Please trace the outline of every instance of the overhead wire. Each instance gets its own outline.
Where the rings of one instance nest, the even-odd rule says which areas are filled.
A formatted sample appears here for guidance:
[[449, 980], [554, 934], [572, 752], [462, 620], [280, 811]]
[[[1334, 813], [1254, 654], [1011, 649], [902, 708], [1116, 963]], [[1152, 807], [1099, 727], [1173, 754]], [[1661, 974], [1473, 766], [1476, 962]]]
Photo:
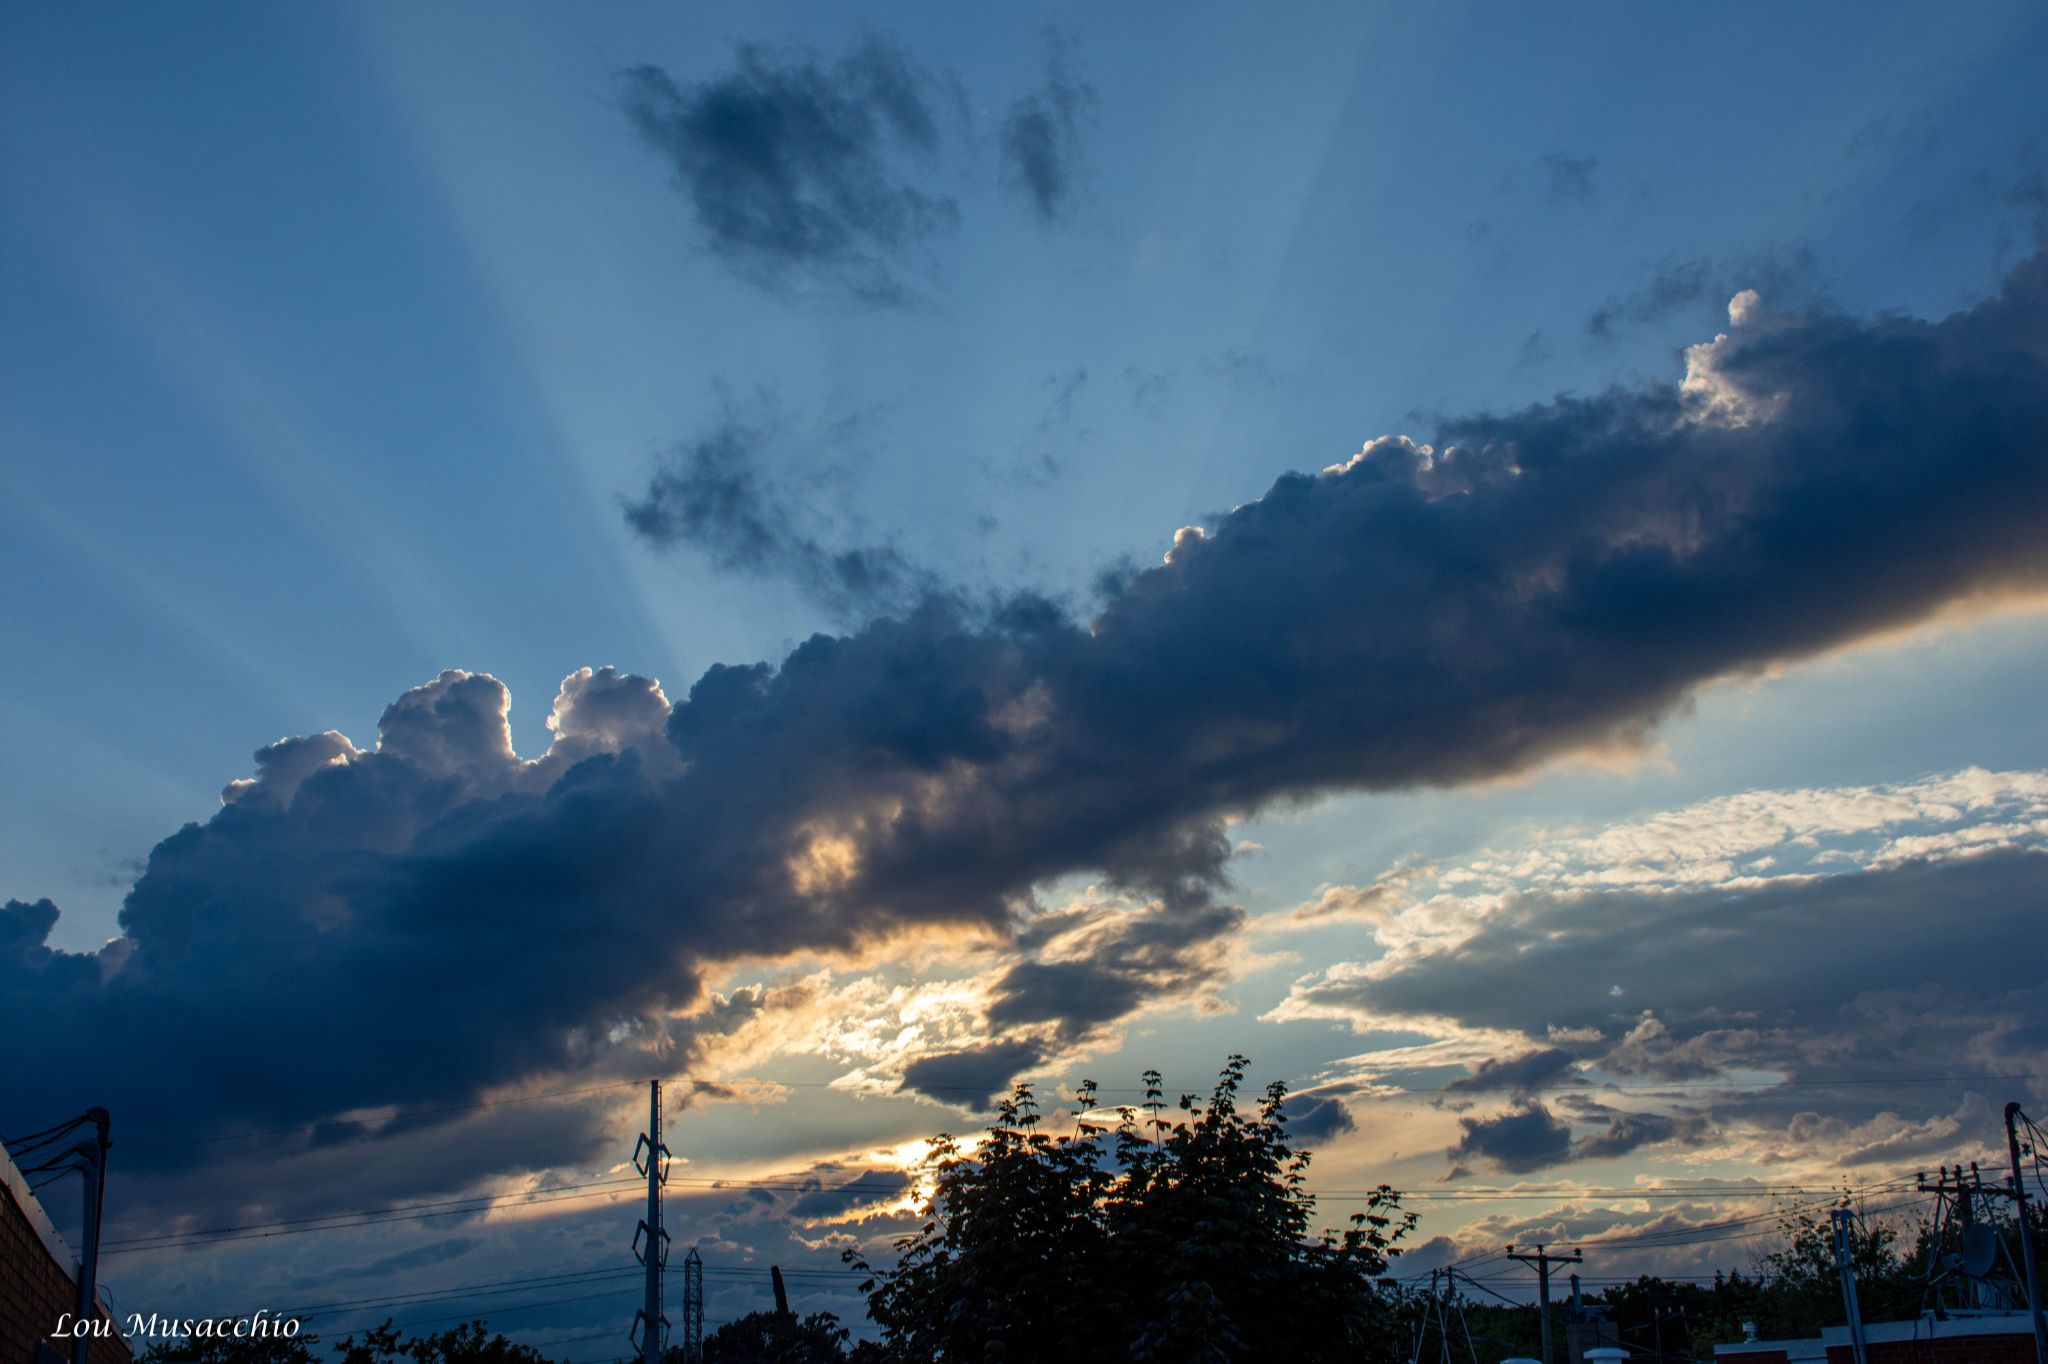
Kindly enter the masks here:
[[[386, 1126], [408, 1119], [491, 1109], [517, 1104], [572, 1097], [626, 1088], [636, 1088], [647, 1082], [639, 1080], [628, 1080], [583, 1087], [450, 1105], [412, 1109], [401, 1109], [374, 1120]], [[125, 1149], [131, 1152], [161, 1150], [234, 1141], [313, 1133], [326, 1130], [355, 1130], [366, 1126], [366, 1120], [328, 1119], [312, 1123], [286, 1127], [200, 1136], [168, 1141], [126, 1144]]]
[[[304, 1218], [212, 1228], [197, 1232], [172, 1232], [107, 1241], [102, 1248], [102, 1254], [119, 1254], [220, 1244], [267, 1237], [353, 1229], [388, 1224], [613, 1198], [638, 1184], [638, 1180], [611, 1180], [519, 1193], [483, 1195], [418, 1204], [402, 1204], [383, 1209], [358, 1210]], [[596, 1192], [569, 1192], [580, 1189]]]
[[[1412, 1095], [1509, 1093], [1650, 1093], [1674, 1091], [1758, 1092], [1782, 1088], [1815, 1088], [2016, 1082], [2048, 1079], [2048, 1074], [1984, 1073], [1937, 1075], [1873, 1075], [1834, 1077], [1782, 1077], [1764, 1082], [1714, 1081], [1635, 1082], [1581, 1079], [1538, 1085], [1516, 1084], [1478, 1085], [1455, 1080], [1439, 1085], [1383, 1085], [1366, 1081], [1370, 1088], [1344, 1096], [1350, 1101], [1382, 1101]], [[127, 1152], [136, 1153], [331, 1131], [354, 1131], [373, 1125], [381, 1128], [412, 1119], [486, 1110], [512, 1105], [583, 1096], [643, 1086], [645, 1080], [624, 1080], [580, 1087], [395, 1111], [364, 1119], [330, 1118], [306, 1124], [122, 1144]], [[680, 1111], [682, 1085], [693, 1089], [754, 1083], [783, 1089], [835, 1090], [861, 1097], [914, 1097], [918, 1094], [957, 1093], [983, 1095], [1004, 1089], [1004, 1084], [927, 1084], [884, 1091], [858, 1089], [838, 1081], [798, 1081], [746, 1076], [725, 1080], [683, 1075], [668, 1081], [674, 1088], [664, 1102], [665, 1114]], [[66, 1131], [87, 1119], [80, 1118], [0, 1143], [17, 1153], [24, 1143]], [[1140, 1094], [1150, 1092], [1141, 1086], [1096, 1086], [1096, 1094]], [[1161, 1087], [1161, 1098], [1181, 1092], [1172, 1087]], [[1143, 1105], [1119, 1105], [1110, 1111], [1136, 1108]]]

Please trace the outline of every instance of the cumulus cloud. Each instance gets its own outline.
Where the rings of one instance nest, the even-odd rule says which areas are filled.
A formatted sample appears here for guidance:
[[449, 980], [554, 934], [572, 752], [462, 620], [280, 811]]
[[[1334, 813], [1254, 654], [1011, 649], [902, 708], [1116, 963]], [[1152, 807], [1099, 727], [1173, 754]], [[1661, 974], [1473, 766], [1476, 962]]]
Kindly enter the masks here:
[[938, 131], [927, 81], [901, 52], [872, 41], [829, 67], [748, 44], [739, 46], [733, 71], [696, 84], [679, 84], [666, 70], [646, 64], [620, 75], [625, 112], [643, 141], [667, 166], [675, 189], [690, 207], [703, 246], [744, 279], [780, 291], [823, 285], [874, 303], [902, 303], [914, 295], [902, 269], [910, 249], [957, 223], [957, 207], [950, 198], [918, 187], [908, 167], [936, 150]]
[[1070, 42], [1057, 32], [1048, 35], [1046, 73], [1042, 88], [1015, 101], [1010, 107], [1001, 130], [1001, 154], [1005, 182], [1024, 196], [1042, 222], [1055, 222], [1065, 215], [1076, 191], [1083, 128], [1101, 104], [1097, 90], [1073, 74]]
[[931, 1054], [911, 1062], [904, 1070], [904, 1086], [950, 1104], [984, 1108], [998, 1095], [1007, 1090], [1014, 1077], [1038, 1064], [1044, 1058], [1043, 1046], [1025, 1037], [957, 1051]]
[[[511, 752], [504, 687], [482, 674], [450, 673], [392, 705], [373, 748], [323, 734], [269, 754], [215, 815], [160, 842], [127, 899], [118, 946], [98, 955], [50, 951], [46, 902], [9, 904], [0, 938], [0, 1031], [47, 1041], [0, 1056], [0, 1095], [67, 1113], [115, 1095], [134, 1112], [186, 1127], [296, 1120], [495, 1091], [545, 1077], [674, 1074], [722, 1021], [705, 988], [717, 962], [847, 952], [963, 930], [1026, 944], [1030, 961], [986, 1006], [1018, 1034], [1057, 1041], [1143, 1000], [1152, 968], [1200, 993], [1207, 951], [1242, 922], [1227, 906], [1230, 816], [1331, 790], [1391, 790], [1492, 779], [1574, 752], [1639, 743], [1701, 684], [1809, 657], [1957, 606], [2048, 587], [2047, 263], [2034, 259], [1983, 304], [1940, 321], [1778, 315], [1733, 330], [1711, 360], [1716, 392], [1759, 399], [1753, 419], [1732, 421], [1671, 382], [1446, 422], [1432, 443], [1389, 437], [1317, 475], [1292, 474], [1121, 584], [1088, 622], [1028, 594], [973, 608], [945, 598], [799, 645], [778, 663], [712, 666], [672, 705], [647, 678], [579, 672], [554, 704], [556, 750], [532, 762]], [[1940, 902], [1952, 924], [2003, 930], [2013, 905], [2039, 907], [2038, 856], [1994, 853], [1728, 897], [1510, 896], [1484, 936], [1302, 987], [1297, 1002], [1350, 1016], [1453, 1013], [1474, 1026], [1539, 1039], [1551, 1023], [1619, 1040], [1639, 997], [1607, 992], [1656, 985], [1657, 1017], [1685, 1040], [1712, 1028], [1796, 1034], [1766, 1054], [1802, 1066], [1853, 1064], [1865, 1051], [1809, 1056], [1795, 1041], [1816, 1013], [1880, 1022], [1913, 985], [1899, 971], [1954, 957], [1906, 907]], [[1073, 959], [1031, 936], [1041, 886], [1088, 873], [1125, 908]], [[1973, 1007], [1943, 1011], [1962, 1042], [1999, 1056], [2028, 1039], [2009, 1022], [2041, 986], [1974, 958]], [[741, 105], [776, 85], [768, 65], [742, 79]], [[1758, 955], [1731, 934], [1735, 923], [1786, 948]], [[1827, 946], [1822, 986], [1793, 975]], [[677, 120], [709, 95], [675, 91]], [[1900, 1052], [1882, 1027], [1866, 1054]]]

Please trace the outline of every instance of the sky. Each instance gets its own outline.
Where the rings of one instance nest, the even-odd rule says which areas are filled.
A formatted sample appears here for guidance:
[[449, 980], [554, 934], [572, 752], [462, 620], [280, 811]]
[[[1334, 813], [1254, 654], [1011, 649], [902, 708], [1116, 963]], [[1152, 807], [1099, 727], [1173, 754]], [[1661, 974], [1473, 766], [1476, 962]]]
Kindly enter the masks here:
[[713, 1322], [762, 1306], [779, 1263], [805, 1306], [861, 1315], [840, 1251], [888, 1245], [925, 1138], [980, 1128], [988, 1096], [1029, 1080], [1059, 1122], [1083, 1077], [1126, 1104], [1148, 1067], [1199, 1093], [1234, 1051], [1289, 1087], [1327, 1222], [1384, 1180], [1424, 1214], [1405, 1271], [1457, 1261], [1515, 1293], [1506, 1241], [1585, 1241], [1590, 1279], [1748, 1265], [1780, 1204], [1848, 1185], [1875, 1210], [1904, 1205], [1915, 1170], [1995, 1153], [2005, 1101], [2048, 1107], [2048, 992], [2039, 963], [2047, 851], [2048, 111], [2031, 95], [2048, 15], [1991, 2], [1958, 19], [1920, 7], [1022, 6], [983, 14], [933, 6], [203, 6], [9, 10], [0, 20], [0, 639], [0, 1135], [106, 1105], [116, 1133], [106, 1281], [121, 1309], [211, 1313], [321, 1306], [313, 1330], [482, 1315], [574, 1364], [613, 1357], [633, 1307], [631, 1151], [654, 1076], [667, 1086], [673, 1236], [703, 1250]]

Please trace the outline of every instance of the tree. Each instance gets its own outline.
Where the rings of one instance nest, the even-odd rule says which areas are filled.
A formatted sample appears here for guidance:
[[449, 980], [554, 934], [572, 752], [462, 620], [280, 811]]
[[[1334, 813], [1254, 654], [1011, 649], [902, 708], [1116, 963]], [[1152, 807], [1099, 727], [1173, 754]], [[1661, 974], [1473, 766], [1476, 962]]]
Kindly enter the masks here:
[[1113, 1129], [1100, 1121], [1093, 1082], [1083, 1085], [1073, 1133], [1046, 1133], [1028, 1085], [1000, 1104], [986, 1140], [970, 1152], [947, 1134], [937, 1138], [925, 1170], [933, 1190], [920, 1230], [898, 1241], [899, 1263], [882, 1271], [852, 1253], [847, 1259], [872, 1276], [862, 1287], [887, 1344], [901, 1359], [947, 1361], [1142, 1359], [1205, 1361], [1373, 1360], [1392, 1350], [1394, 1295], [1378, 1282], [1416, 1218], [1399, 1210], [1400, 1195], [1382, 1184], [1343, 1234], [1312, 1235], [1313, 1199], [1302, 1188], [1309, 1157], [1286, 1140], [1285, 1085], [1273, 1084], [1251, 1116], [1237, 1107], [1247, 1062], [1233, 1055], [1205, 1104], [1184, 1095], [1180, 1120], [1168, 1121], [1157, 1072], [1146, 1072], [1145, 1118], [1128, 1109]]
[[[1840, 1275], [1836, 1262], [1833, 1228], [1827, 1218], [1804, 1210], [1778, 1219], [1787, 1244], [1762, 1257], [1763, 1300], [1759, 1327], [1785, 1337], [1817, 1335], [1823, 1326], [1840, 1324], [1845, 1316]], [[1859, 1217], [1850, 1224], [1849, 1249], [1861, 1312], [1867, 1322], [1917, 1317], [1921, 1307], [1923, 1276], [1918, 1268], [1905, 1262], [1899, 1230], [1883, 1220]], [[1850, 1197], [1845, 1193], [1837, 1207], [1851, 1207]]]
[[388, 1317], [381, 1326], [365, 1332], [360, 1339], [351, 1334], [333, 1348], [343, 1364], [397, 1364], [401, 1359], [416, 1364], [549, 1364], [546, 1356], [531, 1346], [513, 1344], [504, 1334], [491, 1334], [481, 1319], [433, 1335], [401, 1337]]
[[319, 1364], [313, 1347], [318, 1343], [317, 1337], [306, 1335], [287, 1337], [266, 1333], [263, 1337], [220, 1335], [154, 1341], [142, 1357], [142, 1364]]
[[801, 1318], [771, 1311], [756, 1311], [724, 1324], [703, 1340], [703, 1364], [841, 1364], [847, 1357], [844, 1345], [849, 1333], [832, 1313], [820, 1311]]

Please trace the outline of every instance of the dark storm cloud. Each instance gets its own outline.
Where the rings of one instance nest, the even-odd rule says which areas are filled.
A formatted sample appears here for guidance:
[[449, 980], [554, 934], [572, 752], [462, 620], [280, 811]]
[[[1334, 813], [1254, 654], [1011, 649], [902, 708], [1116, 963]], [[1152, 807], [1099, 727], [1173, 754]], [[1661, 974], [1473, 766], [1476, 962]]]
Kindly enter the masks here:
[[1598, 194], [1595, 175], [1599, 162], [1593, 158], [1572, 157], [1563, 153], [1553, 153], [1541, 158], [1547, 177], [1547, 196], [1553, 201], [1571, 200], [1590, 203]]
[[[453, 672], [393, 704], [377, 751], [328, 733], [272, 747], [216, 814], [160, 842], [123, 907], [124, 938], [96, 955], [48, 951], [48, 905], [15, 903], [0, 922], [0, 1036], [40, 1039], [0, 1054], [0, 1125], [33, 1127], [96, 1102], [183, 1130], [280, 1125], [387, 1105], [439, 1104], [525, 1081], [677, 1073], [726, 1022], [700, 1009], [711, 964], [766, 955], [857, 949], [932, 931], [1029, 934], [1037, 887], [1082, 872], [1150, 912], [1186, 918], [1192, 938], [1144, 947], [1185, 963], [1237, 922], [1212, 902], [1226, 882], [1228, 816], [1336, 789], [1394, 790], [1489, 779], [1587, 748], [1639, 743], [1704, 682], [1799, 660], [1965, 603], [2048, 587], [2048, 265], [2033, 259], [1992, 300], [1942, 321], [1767, 315], [1692, 353], [1687, 380], [1447, 422], [1431, 446], [1386, 439], [1319, 475], [1291, 474], [1122, 584], [1090, 621], [1021, 594], [980, 610], [940, 598], [840, 636], [814, 635], [777, 663], [711, 667], [672, 708], [652, 682], [604, 670], [572, 675], [555, 704], [555, 746], [535, 764], [512, 756], [497, 682]], [[1611, 984], [1672, 1012], [1680, 1049], [1706, 1036], [1710, 1009], [1789, 1007], [1805, 994], [1870, 1012], [1865, 983], [1954, 956], [1880, 886], [1921, 886], [1951, 926], [1999, 924], [2013, 902], [2040, 908], [2037, 862], [2007, 857], [1778, 891], [1732, 911], [1785, 955], [1730, 948], [1724, 917], [1683, 898], [1562, 904], [1562, 937], [1527, 937], [1530, 960], [1553, 961], [1565, 938], [1585, 947], [1545, 981], [1477, 944], [1418, 965], [1377, 1004], [1536, 1028], [1581, 1017], [1621, 1044]], [[1101, 1017], [1061, 979], [1041, 973], [1014, 980], [998, 1005], [1050, 1036]], [[1855, 886], [1904, 939], [1832, 930], [1823, 959], [1814, 918]], [[1972, 958], [1986, 1037], [2000, 1037], [1996, 989], [2030, 999], [2012, 955]], [[588, 1156], [595, 1135], [535, 1134], [529, 1161]], [[1111, 933], [1073, 959], [1047, 945], [1031, 961], [1144, 960]], [[1712, 1027], [1719, 1056], [1770, 1027], [1731, 1016]], [[1634, 1040], [1646, 1068], [1681, 1062], [1647, 1032]], [[1802, 957], [1822, 978], [1794, 983], [1783, 962]]]
[[673, 185], [690, 207], [704, 246], [741, 276], [771, 288], [826, 282], [874, 303], [901, 303], [913, 293], [898, 273], [908, 249], [957, 223], [954, 201], [920, 188], [905, 176], [902, 153], [926, 157], [937, 147], [937, 127], [925, 80], [901, 53], [872, 41], [832, 66], [782, 57], [754, 44], [738, 48], [735, 70], [685, 87], [658, 66], [636, 66], [621, 74], [624, 107], [634, 127], [671, 172]]
[[1290, 1137], [1297, 1145], [1308, 1145], [1327, 1141], [1356, 1130], [1356, 1122], [1348, 1108], [1339, 1099], [1329, 1095], [1313, 1095], [1290, 1099], [1286, 1107], [1287, 1129]]
[[1643, 1147], [1696, 1138], [1706, 1125], [1696, 1116], [1676, 1116], [1654, 1112], [1623, 1112], [1592, 1105], [1593, 1112], [1606, 1118], [1603, 1126], [1573, 1141], [1572, 1124], [1538, 1101], [1524, 1101], [1508, 1110], [1491, 1116], [1459, 1118], [1461, 1136], [1447, 1154], [1454, 1163], [1478, 1160], [1506, 1173], [1523, 1174], [1573, 1161], [1617, 1158]]
[[986, 1046], [926, 1056], [907, 1065], [904, 1071], [904, 1087], [949, 1104], [985, 1110], [998, 1094], [1006, 1092], [1016, 1076], [1041, 1062], [1044, 1052], [1039, 1044], [1025, 1038], [992, 1043]]
[[1005, 182], [1023, 194], [1041, 220], [1050, 223], [1063, 218], [1076, 191], [1083, 126], [1100, 105], [1097, 90], [1072, 74], [1070, 43], [1057, 33], [1048, 36], [1046, 79], [1041, 89], [1016, 100], [1010, 107], [1001, 130], [1001, 155]]
[[1468, 1075], [1443, 1085], [1444, 1092], [1475, 1091], [1481, 1092], [1534, 1090], [1568, 1080], [1573, 1074], [1574, 1060], [1570, 1053], [1558, 1048], [1545, 1048], [1520, 1055], [1505, 1061], [1486, 1059]]
[[1572, 1144], [1571, 1157], [1576, 1160], [1615, 1158], [1631, 1153], [1642, 1147], [1667, 1143], [1685, 1136], [1697, 1134], [1703, 1124], [1696, 1118], [1689, 1120], [1663, 1113], [1645, 1112], [1616, 1114], [1610, 1118], [1604, 1129], [1582, 1137]]
[[[1093, 1029], [1124, 1017], [1149, 1000], [1191, 997], [1220, 978], [1223, 967], [1219, 945], [1244, 923], [1241, 908], [1204, 903], [1196, 893], [1184, 904], [1167, 902], [1140, 912], [1109, 906], [1068, 910], [1037, 921], [1019, 939], [1019, 949], [1028, 955], [1002, 977], [987, 1013], [990, 1024], [1000, 1027], [1056, 1025], [1060, 1042], [1078, 1041]], [[1060, 959], [1046, 960], [1036, 955], [1042, 944], [1070, 934], [1078, 940], [1064, 947]]]
[[1562, 1162], [1570, 1153], [1570, 1128], [1540, 1103], [1531, 1103], [1492, 1117], [1459, 1119], [1461, 1137], [1449, 1154], [1456, 1160], [1479, 1160], [1507, 1173], [1524, 1173]]
[[659, 461], [642, 495], [624, 505], [626, 524], [652, 547], [666, 549], [687, 545], [702, 552], [719, 570], [789, 581], [840, 619], [903, 606], [933, 587], [931, 578], [892, 545], [830, 545], [817, 515], [773, 478], [768, 466], [765, 430], [728, 411], [707, 433], [673, 447]]
[[863, 1171], [852, 1179], [829, 1184], [822, 1181], [809, 1181], [813, 1186], [791, 1201], [786, 1210], [791, 1217], [802, 1219], [833, 1218], [842, 1217], [879, 1203], [887, 1203], [900, 1197], [910, 1186], [909, 1176], [901, 1170], [870, 1169]]

